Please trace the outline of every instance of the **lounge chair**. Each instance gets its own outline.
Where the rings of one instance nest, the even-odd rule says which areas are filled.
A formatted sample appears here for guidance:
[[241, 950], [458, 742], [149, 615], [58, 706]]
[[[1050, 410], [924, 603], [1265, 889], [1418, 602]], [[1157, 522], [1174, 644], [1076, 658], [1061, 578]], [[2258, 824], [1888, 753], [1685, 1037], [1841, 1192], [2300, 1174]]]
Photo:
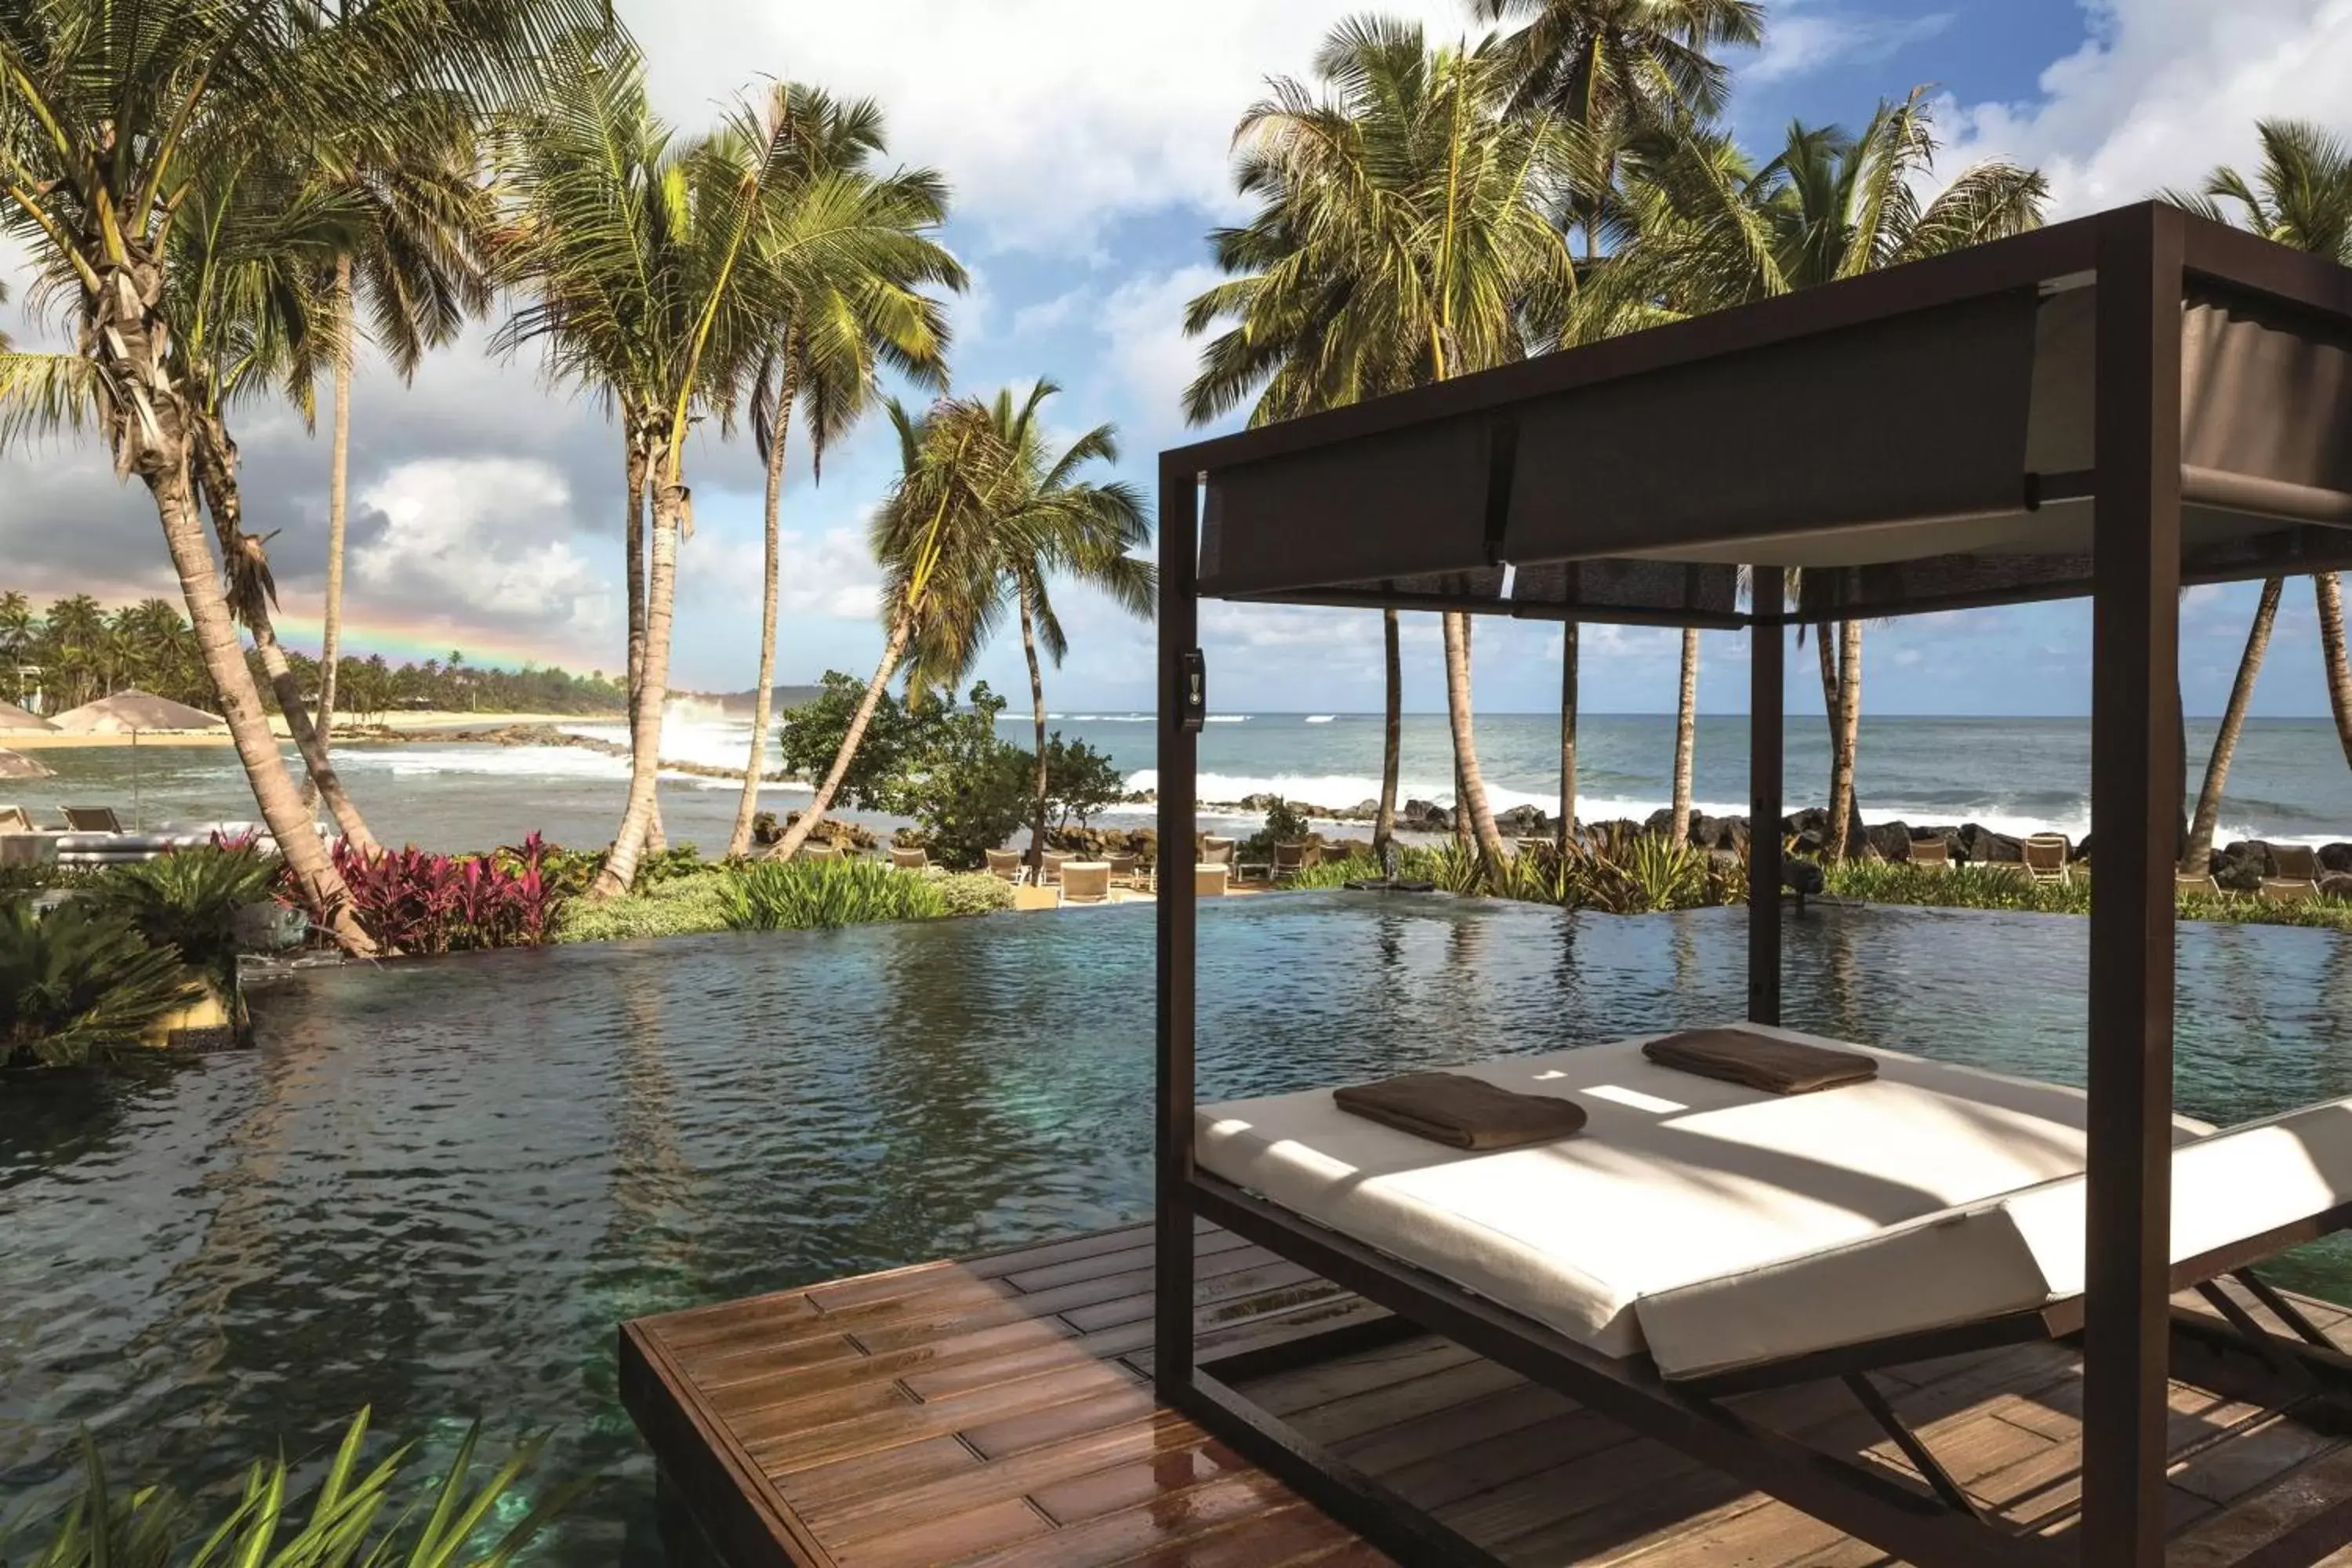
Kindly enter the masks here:
[[1087, 861], [1073, 859], [1064, 862], [1058, 870], [1063, 900], [1066, 904], [1108, 904], [1110, 900], [1111, 865], [1107, 861]]
[[1231, 868], [1223, 863], [1204, 862], [1196, 865], [1195, 884], [1195, 897], [1200, 898], [1223, 897], [1227, 893]]
[[1202, 840], [1198, 862], [1202, 864], [1215, 864], [1233, 867], [1237, 843], [1234, 838], [1204, 836]]
[[1139, 854], [1115, 854], [1108, 857], [1110, 886], [1137, 888], [1141, 880]]
[[2067, 837], [2059, 834], [2036, 834], [2027, 837], [2021, 844], [2021, 864], [2025, 874], [2037, 882], [2065, 884], [2072, 880], [2069, 855], [2071, 847]]
[[840, 860], [847, 858], [838, 847], [831, 842], [811, 840], [803, 843], [795, 853], [793, 859], [800, 861], [824, 862]]
[[13, 805], [0, 806], [0, 833], [31, 833], [37, 831], [30, 816], [22, 806]]
[[2317, 899], [2319, 891], [2316, 882], [2288, 878], [2263, 878], [2260, 884], [2260, 897], [2265, 902], [2294, 903]]
[[1058, 885], [1063, 867], [1078, 858], [1074, 853], [1063, 851], [1045, 851], [1040, 858], [1039, 879], [1043, 885]]
[[1024, 859], [1020, 852], [1005, 849], [989, 849], [985, 851], [988, 873], [1017, 884], [1023, 879]]
[[919, 871], [928, 868], [929, 862], [927, 849], [920, 847], [907, 847], [893, 846], [888, 850], [889, 864], [895, 868]]
[[1302, 871], [1319, 862], [1319, 846], [1309, 842], [1274, 845], [1272, 879], [1278, 882], [1294, 879]]
[[1941, 837], [1909, 840], [1906, 858], [1909, 864], [1919, 867], [1948, 870], [1950, 864], [1949, 841]]
[[2176, 873], [2176, 897], [2188, 896], [2220, 897], [2221, 889], [2216, 879], [2210, 874]]
[[2308, 846], [2273, 846], [2271, 852], [2273, 870], [2262, 883], [2262, 897], [2272, 901], [2292, 902], [2318, 897], [2320, 870], [2315, 849]]
[[[1879, 1050], [1874, 1081], [1786, 1098], [1657, 1066], [1626, 1041], [1454, 1068], [1511, 1089], [1570, 1097], [1590, 1118], [1575, 1137], [1500, 1152], [1461, 1152], [1339, 1110], [1327, 1089], [1199, 1108], [1194, 1118], [1199, 1215], [1601, 1414], [1763, 1489], [1795, 1489], [1808, 1510], [1880, 1536], [1911, 1561], [2041, 1563], [2021, 1545], [2000, 1556], [1967, 1494], [1886, 1405], [1871, 1375], [1940, 1356], [2072, 1335], [2084, 1323], [2087, 1099], [2078, 1090]], [[2219, 1309], [2218, 1279], [2232, 1278], [2300, 1338], [2310, 1338], [2292, 1307], [2248, 1270], [2263, 1258], [2352, 1224], [2352, 1096], [2223, 1131], [2175, 1116], [2171, 1241], [2175, 1290], [2199, 1289]], [[1916, 1469], [1921, 1484], [1895, 1483], [1885, 1468], [1804, 1448], [1717, 1396], [1820, 1379], [1841, 1379]], [[2229, 1339], [2283, 1407], [2323, 1383], [2352, 1387], [2352, 1363], [2265, 1331], [2231, 1299], [2220, 1318], [2176, 1312], [2182, 1339]]]
[[110, 807], [79, 807], [67, 806], [62, 809], [68, 832], [120, 834], [125, 831], [117, 813]]

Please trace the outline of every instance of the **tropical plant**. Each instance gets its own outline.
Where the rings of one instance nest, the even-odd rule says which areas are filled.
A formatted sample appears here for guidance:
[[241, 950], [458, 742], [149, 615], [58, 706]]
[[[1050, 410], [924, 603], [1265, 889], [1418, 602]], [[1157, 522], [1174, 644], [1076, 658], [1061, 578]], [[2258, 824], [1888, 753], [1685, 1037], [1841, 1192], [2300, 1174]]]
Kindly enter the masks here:
[[[2237, 224], [2276, 242], [2352, 266], [2352, 144], [2320, 126], [2295, 120], [2268, 120], [2256, 124], [2263, 159], [2252, 176], [2226, 164], [2213, 169], [2200, 192], [2163, 192], [2163, 198], [2214, 221]], [[2320, 573], [2313, 577], [2324, 668], [2333, 716], [2347, 763], [2352, 763], [2352, 653], [2348, 651], [2341, 581], [2336, 573]], [[2228, 771], [2220, 735], [2208, 771], [2208, 786], [2218, 794]], [[2243, 664], [2259, 665], [2263, 651], [2251, 637], [2239, 679], [2250, 685], [2253, 675]]]
[[1066, 831], [1073, 816], [1084, 830], [1097, 813], [1121, 799], [1126, 792], [1126, 779], [1109, 757], [1082, 742], [1065, 741], [1057, 730], [1046, 742], [1045, 755], [1050, 801], [1057, 816], [1055, 832]]
[[2284, 588], [2284, 579], [2273, 577], [2262, 582], [2252, 621], [2209, 760], [2179, 863], [2181, 871], [2201, 877], [2210, 870], [2213, 837], [2227, 777], [2242, 733], [2256, 680], [2273, 631]]
[[[1580, 300], [1569, 333], [1580, 338], [1766, 298], [1948, 252], [2039, 226], [2048, 184], [2039, 172], [1998, 160], [1978, 163], [1930, 195], [1937, 151], [1932, 108], [1921, 88], [1900, 102], [1882, 103], [1859, 137], [1837, 128], [1791, 124], [1780, 153], [1760, 168], [1753, 167], [1726, 134], [1694, 126], [1669, 126], [1635, 142], [1623, 190], [1628, 245]], [[1820, 646], [1832, 743], [1830, 858], [1846, 855], [1853, 821], [1864, 647], [1860, 625], [1847, 622]]]
[[[627, 799], [610, 858], [591, 895], [620, 896], [656, 828], [660, 731], [667, 686], [678, 548], [692, 524], [685, 449], [696, 416], [724, 406], [740, 379], [735, 367], [787, 310], [786, 268], [761, 249], [782, 194], [792, 186], [797, 153], [786, 92], [737, 109], [715, 132], [680, 147], [646, 99], [641, 60], [611, 35], [581, 33], [552, 50], [547, 97], [509, 127], [502, 177], [509, 205], [494, 254], [499, 276], [524, 301], [497, 334], [502, 348], [538, 345], [553, 380], [598, 391], [619, 416], [625, 443], [631, 574], [636, 574], [642, 497], [650, 489], [653, 518], [644, 569], [642, 639], [632, 584], [632, 770]], [[825, 232], [805, 237], [820, 247], [834, 237]]]
[[1244, 841], [1243, 847], [1253, 858], [1268, 859], [1275, 846], [1305, 842], [1311, 830], [1311, 824], [1306, 814], [1278, 795], [1269, 800], [1263, 828]]
[[[81, 1440], [83, 1473], [79, 1495], [50, 1519], [35, 1523], [47, 1538], [23, 1568], [172, 1568], [204, 1531], [184, 1568], [507, 1568], [584, 1489], [579, 1484], [558, 1488], [515, 1517], [516, 1487], [543, 1447], [544, 1435], [525, 1439], [509, 1460], [472, 1487], [479, 1425], [470, 1427], [436, 1487], [404, 1487], [415, 1452], [405, 1445], [362, 1471], [370, 1413], [363, 1408], [352, 1420], [309, 1504], [305, 1520], [285, 1458], [253, 1463], [234, 1507], [207, 1531], [192, 1501], [168, 1486], [152, 1485], [123, 1492], [113, 1488], [95, 1443], [86, 1432]], [[476, 1535], [499, 1531], [487, 1548], [475, 1543]], [[404, 1507], [396, 1501], [403, 1489], [415, 1494]]]
[[739, 373], [748, 377], [754, 438], [765, 466], [761, 635], [754, 711], [743, 784], [727, 854], [738, 858], [750, 851], [773, 689], [781, 546], [781, 502], [790, 427], [796, 407], [803, 409], [814, 478], [821, 480], [824, 455], [865, 414], [877, 395], [878, 367], [887, 363], [919, 384], [944, 391], [949, 329], [938, 302], [920, 291], [928, 285], [961, 290], [967, 281], [963, 269], [934, 237], [948, 208], [945, 184], [929, 168], [878, 174], [870, 167], [886, 145], [881, 110], [868, 99], [839, 102], [819, 89], [786, 82], [773, 90], [773, 110], [788, 138], [788, 166], [759, 236], [758, 264], [775, 268], [784, 288], [777, 298], [783, 311], [741, 359]]
[[247, 846], [178, 849], [152, 860], [107, 868], [95, 881], [87, 898], [94, 910], [136, 930], [151, 947], [175, 949], [183, 963], [205, 973], [226, 994], [235, 990], [238, 945], [235, 927], [239, 910], [269, 900], [282, 871], [278, 860]]
[[728, 930], [725, 898], [730, 877], [720, 867], [707, 864], [702, 869], [675, 877], [648, 888], [641, 885], [628, 896], [608, 900], [574, 900], [563, 906], [553, 939], [563, 943], [664, 938]]
[[521, 846], [486, 856], [448, 856], [409, 847], [369, 853], [340, 842], [333, 850], [358, 919], [386, 951], [427, 955], [465, 950], [541, 944], [552, 939], [567, 898], [562, 864], [550, 864], [553, 852], [533, 833]]
[[954, 917], [985, 914], [1012, 910], [1014, 903], [1013, 886], [1003, 878], [985, 871], [948, 873], [931, 879], [941, 896], [946, 915]]
[[29, 1062], [52, 1067], [101, 1063], [138, 1045], [143, 1033], [189, 1000], [190, 981], [176, 948], [151, 946], [125, 922], [72, 899], [43, 917], [28, 900], [0, 900], [0, 1067]]
[[730, 929], [750, 931], [833, 929], [853, 924], [941, 918], [950, 913], [946, 899], [934, 880], [866, 858], [794, 863], [756, 862], [735, 870], [725, 886], [725, 919]]
[[971, 689], [968, 708], [949, 710], [943, 702], [933, 706], [922, 749], [908, 758], [907, 768], [880, 793], [877, 802], [884, 810], [916, 819], [919, 838], [937, 862], [952, 869], [982, 866], [986, 850], [1004, 844], [1027, 816], [1034, 761], [1029, 753], [998, 738], [996, 720], [1005, 705], [983, 682]]
[[885, 689], [875, 691], [870, 705], [866, 683], [830, 668], [824, 673], [817, 696], [785, 713], [779, 748], [786, 773], [800, 778], [816, 777], [843, 752], [853, 727], [860, 729], [860, 742], [849, 748], [851, 760], [835, 783], [834, 797], [853, 809], [872, 809], [911, 765], [910, 760], [931, 744], [931, 730], [950, 710], [945, 703], [926, 696], [903, 703]]
[[63, 0], [0, 11], [6, 87], [0, 94], [0, 223], [31, 251], [35, 268], [78, 327], [73, 353], [0, 360], [0, 427], [21, 426], [28, 406], [40, 422], [90, 417], [123, 478], [139, 478], [155, 507], [197, 638], [262, 816], [287, 856], [307, 900], [350, 945], [364, 949], [365, 936], [342, 914], [337, 874], [307, 821], [241, 653], [217, 562], [205, 542], [194, 487], [203, 422], [202, 392], [175, 372], [179, 342], [194, 329], [175, 271], [179, 225], [195, 223], [201, 188], [247, 168], [263, 178], [295, 164], [331, 131], [428, 84], [454, 93], [471, 110], [505, 96], [530, 78], [548, 38], [560, 28], [607, 25], [589, 0], [499, 0], [475, 5], [443, 0], [386, 0], [327, 15], [307, 0], [160, 0], [131, 16], [94, 0]]
[[[1420, 27], [1380, 18], [1343, 22], [1316, 57], [1325, 96], [1289, 78], [1274, 81], [1270, 97], [1249, 110], [1235, 133], [1237, 186], [1258, 208], [1249, 224], [1212, 234], [1217, 262], [1230, 276], [1190, 302], [1185, 330], [1197, 335], [1231, 321], [1206, 347], [1184, 403], [1189, 419], [1204, 424], [1253, 397], [1252, 423], [1280, 419], [1507, 363], [1550, 344], [1575, 289], [1574, 267], [1553, 219], [1575, 189], [1574, 142], [1557, 119], [1543, 111], [1507, 113], [1517, 82], [1502, 47], [1491, 38], [1471, 48], [1430, 50]], [[1507, 855], [1487, 802], [1473, 731], [1466, 616], [1444, 616], [1448, 706], [1462, 798], [1490, 875], [1500, 876]]]

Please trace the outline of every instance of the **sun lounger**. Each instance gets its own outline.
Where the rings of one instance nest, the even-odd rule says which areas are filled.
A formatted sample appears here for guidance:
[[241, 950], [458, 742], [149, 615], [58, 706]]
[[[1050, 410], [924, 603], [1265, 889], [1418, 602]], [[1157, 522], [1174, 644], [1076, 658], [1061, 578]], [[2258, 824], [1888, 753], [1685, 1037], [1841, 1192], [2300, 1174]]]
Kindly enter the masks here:
[[2021, 846], [2021, 860], [2025, 874], [2037, 881], [2064, 884], [2072, 880], [2069, 862], [2070, 844], [2065, 836], [2055, 834], [2037, 834], [2023, 839]]
[[21, 805], [0, 806], [0, 833], [29, 833], [37, 831], [29, 815]]
[[794, 855], [794, 859], [801, 861], [824, 862], [842, 859], [846, 858], [839, 847], [832, 843], [812, 840], [803, 843]]
[[1223, 897], [1227, 891], [1230, 868], [1222, 863], [1202, 863], [1196, 865], [1195, 882], [1195, 897], [1200, 898]]
[[1108, 857], [1110, 882], [1113, 887], [1137, 888], [1140, 883], [1139, 856], [1133, 854], [1115, 854]]
[[2261, 895], [2266, 901], [2294, 902], [2315, 898], [2319, 895], [2317, 852], [2309, 846], [2273, 846], [2271, 853], [2274, 870], [2261, 882]]
[[110, 807], [79, 807], [67, 806], [62, 809], [68, 831], [82, 833], [103, 833], [119, 834], [125, 831], [116, 812]]
[[1109, 902], [1111, 869], [1108, 861], [1089, 861], [1067, 859], [1059, 868], [1059, 880], [1065, 903], [1103, 904]]
[[1276, 844], [1273, 847], [1272, 879], [1277, 882], [1294, 879], [1303, 870], [1318, 863], [1319, 859], [1319, 846], [1311, 842], [1302, 841], [1297, 843]]
[[1924, 868], [1948, 868], [1950, 863], [1948, 840], [1939, 837], [1910, 840], [1906, 858], [1909, 864]]
[[2316, 899], [2319, 890], [2315, 881], [2280, 878], [2263, 878], [2260, 885], [2260, 897], [2266, 902], [2293, 903]]
[[929, 862], [927, 849], [920, 847], [908, 847], [894, 846], [888, 849], [889, 863], [895, 868], [919, 871], [928, 868]]
[[[2045, 1561], [2005, 1532], [1996, 1546], [1967, 1496], [1872, 1384], [1872, 1373], [1953, 1353], [2063, 1337], [2083, 1326], [2087, 1099], [2078, 1090], [1774, 1029], [1787, 1040], [1874, 1056], [1877, 1078], [1826, 1092], [1786, 1097], [1670, 1070], [1646, 1059], [1639, 1039], [1455, 1068], [1501, 1089], [1570, 1098], [1590, 1118], [1576, 1135], [1508, 1151], [1459, 1152], [1340, 1110], [1328, 1089], [1201, 1107], [1194, 1113], [1199, 1214], [1614, 1420], [1814, 1511], [1889, 1537], [1907, 1559], [1940, 1563]], [[2352, 1388], [2352, 1360], [2268, 1331], [2210, 1283], [2232, 1278], [2305, 1339], [2294, 1310], [2248, 1270], [2259, 1259], [2352, 1224], [2352, 1097], [2224, 1131], [2173, 1118], [2172, 1284], [2230, 1303], [2221, 1318], [2176, 1313], [2177, 1334], [2229, 1339], [2283, 1407], [2321, 1384]], [[1839, 1377], [1908, 1458], [1923, 1481], [1890, 1494], [1886, 1470], [1801, 1447], [1717, 1399], [1740, 1391]]]
[[1238, 842], [1234, 838], [1207, 836], [1202, 838], [1198, 862], [1202, 864], [1220, 864], [1231, 867]]
[[2219, 897], [2221, 891], [2217, 879], [2211, 876], [2186, 873], [2176, 873], [2176, 896], [2192, 896]]
[[1060, 851], [1046, 851], [1042, 854], [1038, 875], [1040, 882], [1045, 885], [1055, 885], [1058, 883], [1063, 867], [1077, 858], [1069, 852]]

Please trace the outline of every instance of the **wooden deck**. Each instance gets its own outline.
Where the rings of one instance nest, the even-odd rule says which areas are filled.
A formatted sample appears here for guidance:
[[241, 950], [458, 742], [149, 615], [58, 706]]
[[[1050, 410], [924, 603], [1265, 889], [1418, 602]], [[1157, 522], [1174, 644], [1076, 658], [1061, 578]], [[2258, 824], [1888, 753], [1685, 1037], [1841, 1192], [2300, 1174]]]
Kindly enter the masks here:
[[[1063, 1568], [1130, 1563], [1210, 1568], [1349, 1567], [1389, 1561], [1187, 1422], [1158, 1408], [1150, 1390], [1151, 1248], [1148, 1227], [1092, 1234], [961, 1262], [930, 1264], [631, 1322], [622, 1329], [622, 1395], [661, 1466], [666, 1490], [731, 1568], [927, 1568], [951, 1563]], [[1441, 1340], [1395, 1339], [1312, 1366], [1236, 1379], [1256, 1400], [1513, 1564], [1637, 1563], [1653, 1568], [1868, 1568], [1884, 1556]], [[2223, 1394], [2177, 1380], [2172, 1394], [2172, 1565], [2219, 1568], [2259, 1547], [2258, 1568], [2351, 1567], [2352, 1443]], [[2080, 1362], [2064, 1347], [2039, 1345], [1928, 1363], [1882, 1380], [1891, 1401], [1980, 1504], [2022, 1529], [2063, 1534], [2075, 1523], [2079, 1462]], [[1227, 1232], [1202, 1231], [1196, 1292], [1202, 1356], [1215, 1358], [1346, 1325], [1376, 1325], [1379, 1310]], [[1843, 1387], [1821, 1383], [1743, 1399], [1742, 1407], [1822, 1448], [1902, 1461]], [[2347, 1313], [2306, 1304], [2331, 1331]]]

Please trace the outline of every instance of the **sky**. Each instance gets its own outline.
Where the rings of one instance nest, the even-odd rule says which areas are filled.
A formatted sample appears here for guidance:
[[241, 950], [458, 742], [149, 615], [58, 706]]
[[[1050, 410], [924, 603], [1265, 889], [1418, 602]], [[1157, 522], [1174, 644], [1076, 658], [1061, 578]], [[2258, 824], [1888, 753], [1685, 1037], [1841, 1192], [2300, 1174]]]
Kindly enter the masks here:
[[[1241, 216], [1227, 162], [1231, 127], [1275, 74], [1306, 75], [1317, 40], [1339, 18], [1370, 9], [1423, 21], [1434, 39], [1476, 36], [1467, 0], [1190, 0], [1181, 6], [1057, 0], [872, 0], [854, 7], [797, 0], [617, 0], [646, 51], [656, 105], [680, 127], [701, 127], [763, 78], [787, 76], [877, 99], [888, 115], [891, 161], [939, 169], [956, 196], [946, 240], [970, 268], [972, 287], [951, 305], [958, 392], [1056, 382], [1047, 417], [1064, 439], [1104, 422], [1119, 431], [1119, 475], [1150, 492], [1156, 451], [1191, 438], [1178, 404], [1200, 348], [1181, 332], [1181, 305], [1213, 279], [1204, 234]], [[2034, 163], [2052, 177], [2054, 216], [2079, 216], [2252, 159], [2257, 116], [2304, 116], [2352, 133], [2352, 0], [1771, 0], [1766, 47], [1737, 57], [1733, 129], [1752, 150], [1777, 144], [1790, 120], [1859, 126], [1878, 100], [1927, 84], [1937, 100], [1946, 175], [1990, 155]], [[619, 437], [594, 400], [548, 385], [534, 358], [491, 359], [486, 327], [428, 360], [410, 386], [372, 363], [354, 387], [347, 639], [356, 652], [616, 669], [624, 621]], [[1878, 713], [2083, 713], [2088, 706], [2089, 608], [2079, 603], [1911, 618], [1868, 631], [1864, 705]], [[93, 450], [57, 444], [0, 458], [0, 588], [122, 599], [176, 594], [151, 506]], [[896, 467], [887, 429], [876, 421], [828, 454], [821, 486], [796, 447], [786, 484], [779, 680], [869, 669], [882, 642], [863, 526]], [[688, 451], [698, 529], [683, 549], [673, 684], [709, 691], [748, 688], [756, 668], [761, 549], [760, 475], [749, 446], [704, 429]], [[1244, 710], [1363, 710], [1381, 701], [1377, 614], [1210, 604], [1202, 621], [1217, 706]], [[314, 647], [324, 566], [327, 447], [289, 409], [255, 403], [239, 416], [249, 529], [269, 533], [288, 642]], [[1124, 711], [1151, 705], [1152, 630], [1075, 589], [1058, 595], [1073, 653], [1046, 680], [1055, 711]], [[1584, 630], [1583, 702], [1589, 711], [1666, 711], [1676, 698], [1676, 633], [1593, 626]], [[1476, 704], [1490, 712], [1557, 708], [1559, 628], [1496, 620], [1476, 637]], [[2183, 681], [2191, 712], [2220, 710], [2253, 605], [2252, 585], [2192, 591], [2183, 606]], [[2326, 712], [2309, 585], [2291, 584], [2253, 705], [2260, 715]], [[1699, 699], [1707, 711], [1744, 710], [1748, 689], [1742, 637], [1705, 636]], [[1418, 710], [1444, 705], [1435, 619], [1407, 617], [1405, 704]], [[0, 254], [16, 303], [0, 307], [0, 327], [37, 342], [56, 330], [25, 315], [19, 257]], [[980, 669], [1000, 691], [1025, 691], [1018, 638], [1003, 638]], [[1790, 700], [1821, 700], [1807, 660], [1792, 661]]]

